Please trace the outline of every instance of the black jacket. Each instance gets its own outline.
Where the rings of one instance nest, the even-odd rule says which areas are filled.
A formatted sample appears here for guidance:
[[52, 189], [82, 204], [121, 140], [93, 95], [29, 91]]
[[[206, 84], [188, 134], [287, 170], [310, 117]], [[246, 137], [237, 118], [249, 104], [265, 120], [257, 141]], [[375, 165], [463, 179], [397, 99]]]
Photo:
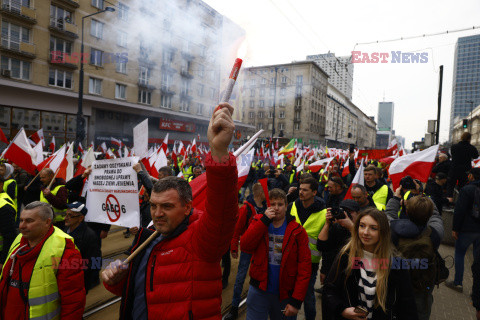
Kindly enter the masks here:
[[67, 189], [68, 195], [68, 203], [72, 203], [76, 201], [83, 202], [81, 203], [86, 203], [86, 199], [83, 197], [81, 195], [84, 184], [84, 178], [82, 178], [82, 175], [77, 175], [79, 176], [74, 177], [68, 181], [65, 185]]
[[340, 204], [340, 203], [344, 198], [348, 190], [346, 189], [345, 189], [338, 195], [332, 195], [330, 192], [326, 193], [326, 198], [325, 196], [326, 207], [329, 208], [338, 208]]
[[283, 189], [281, 190], [288, 191], [288, 188], [289, 184], [287, 180], [283, 174], [281, 174], [277, 177], [272, 178], [268, 178], [268, 186], [269, 190], [276, 188]]
[[[75, 244], [80, 251], [83, 259], [88, 259], [88, 268], [84, 272], [85, 287], [87, 291], [97, 284], [99, 283], [99, 269], [97, 268], [100, 263], [97, 262], [101, 260], [102, 255], [101, 253], [101, 249], [98, 244], [99, 242], [95, 233], [92, 229], [88, 227], [84, 220], [78, 227], [68, 234], [74, 238]], [[97, 267], [92, 269], [92, 259], [98, 260], [93, 264]], [[67, 231], [67, 226], [65, 231]]]
[[[341, 315], [344, 309], [351, 307], [355, 307], [359, 305], [359, 281], [361, 277], [359, 269], [354, 269], [348, 277], [346, 275], [346, 270], [348, 263], [348, 253], [336, 258], [325, 282], [322, 298], [326, 300], [326, 304], [334, 319], [344, 319]], [[376, 320], [390, 319], [405, 320], [414, 320], [418, 319], [417, 311], [412, 287], [408, 270], [396, 269], [391, 269], [388, 280], [388, 288], [386, 300], [386, 313], [379, 307], [373, 310], [373, 319]]]
[[451, 167], [451, 161], [449, 160], [447, 160], [440, 163], [437, 163], [432, 170], [432, 173], [439, 173], [441, 172], [446, 174], [447, 176], [449, 172]]
[[[385, 183], [381, 181], [377, 180], [375, 185], [373, 187], [369, 187], [366, 183], [365, 186], [369, 196], [372, 197]], [[393, 196], [393, 192], [390, 187], [389, 189], [388, 187], [388, 194], [386, 204]]]
[[440, 214], [441, 214], [443, 210], [443, 206], [449, 203], [449, 202], [445, 194], [444, 195], [443, 187], [437, 184], [434, 179], [429, 179], [426, 186], [425, 190], [425, 194], [429, 196], [432, 200], [436, 206]]
[[348, 241], [351, 237], [351, 234], [349, 230], [343, 227], [338, 223], [331, 223], [329, 229], [328, 235], [328, 239], [324, 241], [317, 239], [317, 248], [322, 254], [322, 262], [320, 272], [326, 275], [328, 274], [334, 261], [336, 256], [341, 249]]
[[465, 172], [472, 168], [471, 161], [479, 157], [478, 150], [468, 142], [460, 141], [459, 143], [452, 145], [451, 150], [452, 160], [451, 171], [458, 172]]
[[8, 254], [11, 245], [15, 239], [16, 235], [17, 235], [15, 225], [15, 221], [16, 213], [12, 206], [6, 204], [0, 208], [0, 234], [3, 238], [3, 248], [0, 252], [0, 264], [4, 264]]
[[476, 221], [471, 215], [472, 211], [475, 193], [476, 188], [480, 186], [480, 180], [477, 180], [463, 187], [460, 191], [459, 196], [456, 203], [454, 211], [453, 224], [452, 230], [458, 232], [467, 232], [480, 233], [480, 222]]

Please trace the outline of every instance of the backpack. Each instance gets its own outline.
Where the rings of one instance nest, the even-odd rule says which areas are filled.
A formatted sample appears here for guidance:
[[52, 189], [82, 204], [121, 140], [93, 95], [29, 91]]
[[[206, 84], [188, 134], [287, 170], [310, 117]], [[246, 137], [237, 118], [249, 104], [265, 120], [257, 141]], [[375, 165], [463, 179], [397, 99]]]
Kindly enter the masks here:
[[471, 212], [472, 217], [475, 221], [480, 223], [480, 187], [476, 187], [475, 190], [474, 199], [472, 209], [472, 214]]
[[[428, 226], [417, 238], [400, 238], [397, 249], [401, 252], [403, 258], [413, 260], [408, 260], [408, 264], [411, 281], [414, 289], [421, 292], [426, 292], [433, 288], [437, 281], [437, 260], [436, 251], [430, 238], [431, 230]], [[402, 263], [401, 267], [406, 266]]]

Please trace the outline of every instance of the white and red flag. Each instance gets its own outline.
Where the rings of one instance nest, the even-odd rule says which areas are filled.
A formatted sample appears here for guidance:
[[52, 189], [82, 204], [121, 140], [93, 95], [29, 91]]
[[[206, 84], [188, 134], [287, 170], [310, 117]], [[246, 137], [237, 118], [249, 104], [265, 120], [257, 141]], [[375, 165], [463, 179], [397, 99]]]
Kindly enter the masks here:
[[9, 143], [8, 139], [1, 128], [0, 129], [0, 141], [4, 142], [5, 144], [9, 144], [10, 142]]
[[49, 148], [53, 154], [55, 151], [55, 136], [52, 136], [51, 143], [50, 141]]
[[121, 148], [123, 146], [123, 142], [122, 141], [115, 138], [111, 137], [111, 143], [115, 145], [119, 148]]
[[100, 146], [101, 149], [104, 154], [107, 154], [108, 149], [105, 142], [102, 142], [102, 144]]
[[43, 148], [45, 145], [45, 141], [43, 132], [43, 128], [41, 129], [40, 129], [36, 132], [30, 136], [31, 141], [32, 139], [37, 145], [41, 140]]
[[344, 199], [352, 199], [351, 192], [352, 188], [356, 185], [360, 185], [364, 186], [364, 166], [363, 159], [362, 159], [359, 167], [345, 196]]
[[78, 147], [78, 149], [79, 153], [83, 155], [84, 152], [81, 142], [79, 142]]
[[81, 175], [88, 167], [92, 165], [92, 164], [95, 160], [95, 156], [94, 153], [93, 148], [89, 148], [88, 150], [83, 156], [80, 163], [79, 164], [76, 171], [75, 176]]
[[165, 154], [167, 154], [168, 148], [168, 143], [169, 133], [167, 133], [162, 143], [161, 147], [163, 150]]
[[196, 153], [197, 151], [196, 141], [194, 137], [191, 147], [191, 151], [192, 153]]
[[309, 165], [309, 170], [313, 172], [319, 172], [322, 167], [327, 168], [330, 163], [334, 158], [335, 157], [329, 157], [331, 158], [327, 158], [319, 160]]
[[16, 164], [30, 174], [35, 175], [36, 163], [36, 153], [30, 145], [28, 141], [27, 137], [23, 128], [17, 133], [15, 138], [11, 142], [7, 149], [4, 151], [3, 158], [7, 159]]
[[397, 189], [400, 183], [400, 180], [407, 175], [426, 183], [433, 167], [435, 163], [435, 159], [440, 145], [434, 145], [422, 151], [412, 154], [405, 155], [394, 160], [390, 166], [389, 171], [389, 175], [393, 186], [393, 190]]

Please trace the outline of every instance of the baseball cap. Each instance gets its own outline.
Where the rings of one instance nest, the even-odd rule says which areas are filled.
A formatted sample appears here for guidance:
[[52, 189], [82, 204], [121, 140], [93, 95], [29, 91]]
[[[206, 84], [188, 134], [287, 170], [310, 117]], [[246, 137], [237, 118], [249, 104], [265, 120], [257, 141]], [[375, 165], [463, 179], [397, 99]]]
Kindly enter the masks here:
[[74, 212], [78, 212], [84, 215], [84, 216], [86, 215], [88, 211], [86, 207], [83, 203], [77, 201], [70, 204], [67, 204], [67, 206], [70, 210]]
[[351, 199], [346, 199], [341, 201], [339, 206], [342, 208], [347, 209], [351, 211], [359, 211], [360, 209], [360, 208], [359, 204], [355, 201]]

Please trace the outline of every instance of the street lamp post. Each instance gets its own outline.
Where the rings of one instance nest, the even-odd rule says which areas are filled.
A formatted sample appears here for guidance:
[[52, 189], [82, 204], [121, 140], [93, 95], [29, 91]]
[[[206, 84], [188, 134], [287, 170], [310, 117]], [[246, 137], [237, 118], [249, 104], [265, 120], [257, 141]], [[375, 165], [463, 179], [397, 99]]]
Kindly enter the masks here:
[[275, 67], [275, 71], [274, 86], [274, 90], [273, 107], [273, 115], [272, 120], [273, 118], [272, 125], [272, 134], [271, 136], [272, 142], [275, 134], [275, 111], [276, 97], [276, 93], [277, 79], [278, 67]]
[[116, 10], [112, 7], [106, 7], [105, 9], [88, 15], [83, 17], [82, 16], [81, 45], [80, 65], [79, 86], [78, 102], [77, 117], [76, 136], [74, 150], [77, 151], [79, 143], [85, 138], [85, 120], [83, 117], [83, 99], [84, 77], [84, 65], [83, 61], [84, 57], [84, 19], [92, 16], [98, 14], [105, 12], [113, 12]]

